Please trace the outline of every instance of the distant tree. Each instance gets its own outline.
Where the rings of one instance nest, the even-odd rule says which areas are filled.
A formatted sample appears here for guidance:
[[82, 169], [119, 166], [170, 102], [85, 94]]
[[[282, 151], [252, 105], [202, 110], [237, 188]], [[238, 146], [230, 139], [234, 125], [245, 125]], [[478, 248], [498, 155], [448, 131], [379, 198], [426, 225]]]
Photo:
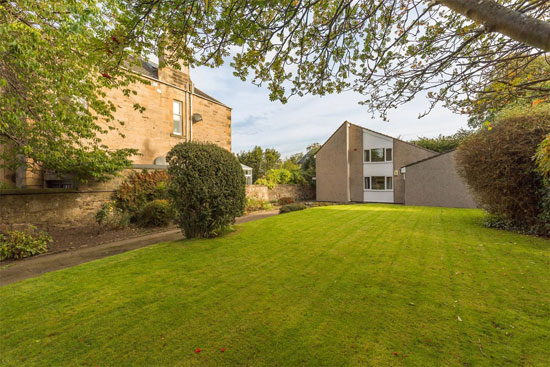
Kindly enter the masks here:
[[[295, 165], [298, 166], [299, 164], [298, 162], [303, 158], [304, 154], [302, 153], [295, 153], [283, 161], [283, 166], [286, 164], [292, 167], [291, 165]], [[287, 168], [285, 167], [284, 167], [282, 168]]]
[[437, 152], [446, 152], [451, 150], [457, 148], [460, 143], [474, 132], [470, 130], [459, 129], [456, 133], [448, 136], [440, 135], [434, 138], [420, 137], [416, 140], [412, 140], [411, 143]]
[[266, 148], [264, 151], [265, 172], [271, 169], [274, 169], [279, 167], [281, 163], [280, 159], [281, 155], [276, 149], [272, 148]]
[[237, 154], [238, 160], [243, 164], [247, 165], [253, 169], [253, 182], [256, 182], [259, 178], [264, 178], [267, 171], [277, 168], [282, 164], [280, 159], [281, 155], [276, 149], [270, 148], [263, 149], [259, 146], [255, 146], [251, 151], [243, 151]]
[[282, 169], [286, 169], [290, 171], [299, 170], [300, 170], [300, 165], [291, 160], [287, 159], [282, 162], [280, 166]]
[[253, 169], [253, 175], [252, 177], [254, 182], [264, 174], [265, 174], [264, 155], [263, 149], [259, 146], [255, 146], [252, 150], [248, 151], [243, 151], [237, 154], [237, 157], [240, 162], [241, 163], [250, 167]]
[[301, 184], [305, 183], [305, 181], [301, 167], [302, 166], [298, 163], [302, 158], [304, 154], [302, 153], [297, 153], [290, 156], [281, 163], [281, 168], [288, 170], [291, 174], [291, 178], [289, 182], [293, 184]]
[[266, 174], [266, 178], [268, 181], [273, 182], [277, 184], [285, 184], [290, 183], [290, 181], [292, 177], [292, 175], [290, 171], [286, 169], [269, 169]]
[[316, 175], [316, 166], [315, 155], [322, 145], [318, 143], [313, 143], [307, 147], [307, 151], [305, 160], [302, 164], [302, 174], [307, 183], [311, 184], [315, 183], [313, 179]]
[[265, 185], [272, 188], [280, 184], [302, 184], [306, 183], [301, 170], [299, 168], [292, 171], [284, 168], [280, 168], [276, 169], [271, 169], [267, 171], [265, 177], [259, 179], [255, 182], [256, 184]]

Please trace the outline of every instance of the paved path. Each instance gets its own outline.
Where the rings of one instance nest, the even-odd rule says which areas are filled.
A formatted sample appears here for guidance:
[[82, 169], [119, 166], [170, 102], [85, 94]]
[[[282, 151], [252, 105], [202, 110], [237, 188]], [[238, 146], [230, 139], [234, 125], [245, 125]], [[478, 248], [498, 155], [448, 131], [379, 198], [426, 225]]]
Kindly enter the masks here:
[[[121, 253], [157, 243], [168, 241], [173, 241], [183, 239], [183, 235], [179, 229], [172, 229], [172, 230], [114, 242], [108, 243], [86, 248], [80, 248], [72, 251], [68, 251], [52, 254], [47, 254], [28, 258], [12, 263], [0, 270], [0, 286], [4, 286], [18, 281], [37, 276], [44, 273], [70, 267], [87, 262]], [[253, 213], [235, 219], [238, 224], [273, 216], [278, 214], [278, 210], [273, 210]]]

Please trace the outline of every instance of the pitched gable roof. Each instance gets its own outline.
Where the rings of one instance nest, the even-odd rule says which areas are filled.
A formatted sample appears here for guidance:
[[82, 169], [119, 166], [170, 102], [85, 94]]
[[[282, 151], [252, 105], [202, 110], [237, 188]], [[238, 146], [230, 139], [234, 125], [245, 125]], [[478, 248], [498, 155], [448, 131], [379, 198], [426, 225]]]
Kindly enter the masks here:
[[414, 162], [404, 166], [404, 167], [408, 167], [414, 165], [439, 157], [443, 155], [451, 153], [457, 150], [456, 149], [456, 148], [449, 150], [427, 158], [417, 161]]
[[345, 124], [349, 124], [361, 129], [364, 130], [395, 140], [412, 146], [429, 152], [434, 153], [439, 155], [439, 153], [423, 147], [417, 145], [397, 138], [372, 130], [356, 124], [350, 122], [346, 120], [337, 128], [325, 142], [321, 146], [318, 151], [320, 151], [324, 146], [341, 127]]
[[369, 129], [356, 124], [350, 123], [350, 124], [368, 131], [374, 133], [384, 136], [403, 143], [422, 149], [429, 152], [438, 154], [438, 152], [419, 146], [410, 142], [405, 141], [388, 135]]

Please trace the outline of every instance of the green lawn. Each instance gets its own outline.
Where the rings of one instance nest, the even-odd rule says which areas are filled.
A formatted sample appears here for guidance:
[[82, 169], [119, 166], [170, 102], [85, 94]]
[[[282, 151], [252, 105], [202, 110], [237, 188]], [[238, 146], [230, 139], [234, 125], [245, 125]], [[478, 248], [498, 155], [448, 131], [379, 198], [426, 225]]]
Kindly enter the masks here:
[[5, 366], [344, 366], [548, 366], [550, 355], [550, 241], [482, 227], [482, 212], [477, 210], [371, 205], [319, 207], [239, 225], [236, 232], [219, 239], [164, 243], [78, 266], [0, 288], [0, 365]]

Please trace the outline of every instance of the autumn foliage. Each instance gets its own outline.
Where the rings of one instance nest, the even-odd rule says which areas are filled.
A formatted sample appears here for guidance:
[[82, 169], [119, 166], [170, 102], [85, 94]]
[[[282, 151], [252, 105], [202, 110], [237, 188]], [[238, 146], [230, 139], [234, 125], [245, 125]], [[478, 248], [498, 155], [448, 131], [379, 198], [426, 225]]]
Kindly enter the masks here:
[[550, 131], [550, 113], [546, 112], [532, 113], [528, 114], [512, 114], [499, 118], [493, 127], [482, 129], [464, 141], [458, 148], [457, 157], [460, 172], [474, 192], [480, 204], [491, 214], [500, 219], [503, 226], [516, 228], [539, 234], [550, 235], [550, 187], [538, 170], [534, 158], [538, 146]]
[[168, 198], [167, 193], [167, 184], [169, 177], [166, 170], [156, 170], [150, 171], [144, 170], [142, 171], [132, 171], [123, 181], [114, 193], [113, 198], [116, 207], [123, 211], [128, 213], [134, 220], [137, 219], [143, 207], [150, 202], [157, 200], [163, 200]]

